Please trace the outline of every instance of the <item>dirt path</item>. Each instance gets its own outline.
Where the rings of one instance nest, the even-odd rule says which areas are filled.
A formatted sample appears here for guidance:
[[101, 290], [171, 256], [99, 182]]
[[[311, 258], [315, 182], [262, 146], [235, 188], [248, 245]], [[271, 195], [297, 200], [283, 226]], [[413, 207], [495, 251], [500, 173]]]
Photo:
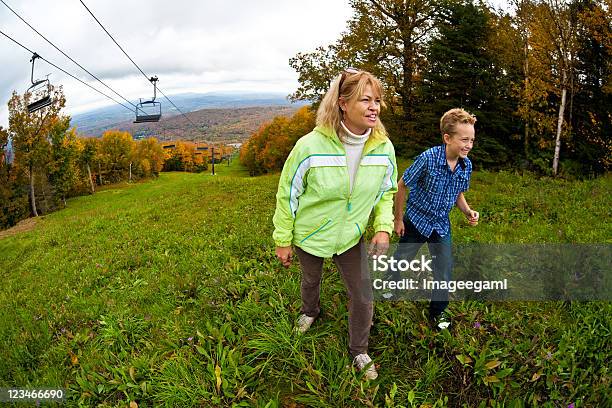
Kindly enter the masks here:
[[14, 226], [8, 229], [0, 231], [0, 239], [7, 237], [12, 236], [19, 233], [29, 231], [35, 228], [36, 224], [36, 218], [28, 218], [21, 221]]

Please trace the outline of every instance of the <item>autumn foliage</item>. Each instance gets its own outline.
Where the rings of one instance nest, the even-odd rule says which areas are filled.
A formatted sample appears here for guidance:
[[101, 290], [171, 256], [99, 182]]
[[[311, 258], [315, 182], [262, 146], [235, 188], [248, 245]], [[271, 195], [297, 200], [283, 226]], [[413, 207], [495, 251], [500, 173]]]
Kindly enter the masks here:
[[199, 172], [207, 169], [206, 156], [203, 152], [197, 150], [194, 143], [182, 141], [176, 141], [169, 145], [166, 143], [164, 151], [164, 160], [163, 171], [176, 171]]
[[280, 116], [275, 117], [271, 122], [263, 124], [243, 145], [240, 152], [240, 161], [248, 168], [250, 175], [256, 175], [272, 171], [281, 169], [289, 153], [297, 140], [302, 136], [310, 132], [315, 127], [315, 116], [310, 107], [304, 106], [297, 111], [291, 118]]
[[[96, 186], [125, 181], [132, 181], [157, 176], [163, 168], [166, 158], [161, 145], [153, 138], [135, 141], [130, 133], [116, 130], [107, 131], [99, 138], [80, 137], [75, 129], [70, 127], [70, 117], [61, 113], [65, 99], [61, 88], [52, 88], [53, 104], [37, 112], [28, 113], [27, 105], [31, 96], [14, 93], [9, 103], [9, 129], [0, 128], [0, 206], [2, 210], [0, 218], [0, 227], [12, 226], [29, 215], [45, 214], [65, 206], [67, 198], [95, 192]], [[197, 168], [198, 160], [192, 161]], [[8, 149], [10, 139], [12, 146]]]
[[411, 157], [440, 142], [439, 119], [447, 109], [461, 107], [476, 115], [476, 144], [471, 154], [475, 168], [532, 170], [542, 174], [582, 177], [604, 173], [612, 168], [612, 28], [611, 24], [612, 0], [518, 0], [505, 2], [417, 0], [411, 1], [383, 0], [351, 0], [352, 13], [346, 28], [333, 44], [317, 47], [313, 52], [299, 52], [288, 62], [298, 75], [299, 86], [290, 99], [319, 103], [333, 78], [347, 66], [368, 70], [383, 82], [388, 109], [380, 113], [398, 155]]

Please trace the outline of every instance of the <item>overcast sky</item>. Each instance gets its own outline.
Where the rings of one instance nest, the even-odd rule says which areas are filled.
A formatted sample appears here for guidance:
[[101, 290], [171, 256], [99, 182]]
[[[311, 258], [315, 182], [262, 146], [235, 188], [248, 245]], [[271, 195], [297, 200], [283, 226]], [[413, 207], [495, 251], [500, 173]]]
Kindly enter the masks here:
[[[347, 0], [227, 0], [223, 1], [201, 0], [148, 1], [138, 0], [83, 0], [90, 9], [147, 75], [158, 75], [160, 88], [168, 95], [185, 92], [202, 92], [240, 90], [291, 93], [297, 88], [297, 74], [288, 66], [288, 60], [297, 53], [312, 51], [318, 46], [332, 44], [344, 29], [352, 13]], [[78, 0], [3, 0], [17, 13], [62, 50], [129, 100], [151, 97], [152, 87], [97, 24]], [[0, 59], [2, 70], [0, 77], [0, 125], [6, 127], [8, 122], [7, 102], [13, 90], [22, 93], [28, 88], [30, 79], [30, 53], [0, 35]], [[27, 47], [81, 79], [110, 93], [48, 44], [0, 2], [0, 29]], [[63, 85], [67, 100], [66, 112], [70, 114], [114, 103], [109, 100], [39, 59], [36, 64], [35, 79], [48, 75], [52, 83]]]
[[[288, 66], [288, 60], [299, 52], [311, 51], [316, 47], [334, 42], [345, 28], [352, 11], [345, 0], [230, 0], [220, 1], [200, 0], [150, 1], [132, 0], [83, 0], [90, 9], [146, 74], [159, 76], [159, 85], [167, 95], [184, 92], [206, 92], [228, 90], [269, 91], [291, 93], [297, 88], [297, 74]], [[78, 0], [3, 0], [42, 34], [70, 56], [129, 100], [151, 97], [152, 87], [93, 19]], [[29, 87], [31, 54], [0, 35], [0, 58], [2, 69], [0, 80], [0, 125], [7, 126], [8, 116], [6, 104], [13, 90], [22, 93]], [[92, 79], [53, 48], [0, 3], [0, 29], [30, 49], [88, 83]], [[49, 79], [55, 84], [62, 84], [67, 98], [66, 112], [74, 113], [113, 102], [38, 59], [34, 77], [41, 78], [50, 73]], [[91, 84], [104, 87], [92, 80]]]

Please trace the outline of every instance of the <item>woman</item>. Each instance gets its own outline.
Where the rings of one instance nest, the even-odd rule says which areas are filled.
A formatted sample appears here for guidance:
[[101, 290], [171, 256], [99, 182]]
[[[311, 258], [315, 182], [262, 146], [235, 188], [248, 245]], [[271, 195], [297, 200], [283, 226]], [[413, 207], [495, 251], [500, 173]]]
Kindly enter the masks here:
[[299, 139], [285, 162], [279, 183], [276, 209], [273, 219], [275, 229], [273, 235], [276, 246], [276, 255], [286, 268], [291, 264], [293, 245], [299, 259], [302, 272], [301, 290], [302, 306], [296, 329], [303, 334], [320, 314], [319, 296], [323, 259], [331, 257], [335, 261], [347, 289], [349, 301], [349, 348], [355, 366], [360, 370], [365, 370], [365, 379], [376, 379], [377, 372], [368, 353], [368, 340], [373, 314], [372, 291], [363, 236], [370, 214], [374, 210], [374, 233], [369, 252], [376, 255], [387, 251], [393, 226], [393, 195], [397, 190], [397, 176], [394, 149], [379, 118], [380, 109], [384, 102], [381, 82], [368, 72], [348, 68], [333, 81], [317, 112], [316, 126], [313, 131]]

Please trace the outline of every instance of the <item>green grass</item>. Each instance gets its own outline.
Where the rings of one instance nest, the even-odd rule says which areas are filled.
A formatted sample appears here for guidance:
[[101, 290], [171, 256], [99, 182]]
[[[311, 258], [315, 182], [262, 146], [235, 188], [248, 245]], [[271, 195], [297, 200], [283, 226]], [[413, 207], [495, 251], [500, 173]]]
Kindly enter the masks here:
[[[380, 366], [378, 380], [368, 383], [349, 367], [346, 298], [342, 282], [331, 263], [326, 261], [322, 295], [323, 316], [304, 337], [294, 335], [291, 328], [300, 308], [298, 265], [285, 269], [275, 260], [271, 232], [278, 174], [252, 178], [235, 162], [216, 166], [217, 174], [163, 173], [159, 179], [137, 184], [126, 184], [68, 201], [68, 208], [41, 218], [34, 230], [0, 240], [0, 305], [0, 386], [37, 387], [63, 386], [68, 392], [67, 406], [125, 406], [133, 400], [141, 406], [313, 406], [464, 407], [581, 406], [610, 406], [610, 362], [611, 302], [517, 302], [513, 303], [455, 302], [449, 306], [457, 324], [452, 334], [432, 332], [423, 316], [424, 302], [377, 302], [369, 352]], [[467, 201], [482, 214], [479, 227], [468, 227], [455, 209], [452, 214], [455, 241], [508, 243], [560, 242], [611, 243], [609, 200], [612, 184], [610, 176], [584, 182], [540, 179], [508, 173], [475, 172]]]

